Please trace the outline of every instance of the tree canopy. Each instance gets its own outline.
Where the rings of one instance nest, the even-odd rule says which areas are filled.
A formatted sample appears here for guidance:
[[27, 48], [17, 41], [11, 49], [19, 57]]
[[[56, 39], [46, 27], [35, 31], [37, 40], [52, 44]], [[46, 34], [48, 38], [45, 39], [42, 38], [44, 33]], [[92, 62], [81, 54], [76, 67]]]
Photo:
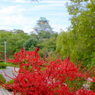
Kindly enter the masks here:
[[71, 2], [67, 4], [68, 11], [71, 16], [70, 21], [71, 21], [71, 25], [69, 29], [68, 28], [68, 32], [64, 32], [60, 33], [59, 37], [58, 35], [57, 44], [57, 51], [61, 53], [62, 56], [63, 54], [63, 58], [68, 57], [66, 56], [70, 55], [73, 62], [77, 63], [82, 62], [84, 66], [85, 65], [94, 64], [95, 62], [95, 61], [93, 61], [95, 57], [95, 0], [90, 0], [90, 3], [89, 0], [70, 0]]

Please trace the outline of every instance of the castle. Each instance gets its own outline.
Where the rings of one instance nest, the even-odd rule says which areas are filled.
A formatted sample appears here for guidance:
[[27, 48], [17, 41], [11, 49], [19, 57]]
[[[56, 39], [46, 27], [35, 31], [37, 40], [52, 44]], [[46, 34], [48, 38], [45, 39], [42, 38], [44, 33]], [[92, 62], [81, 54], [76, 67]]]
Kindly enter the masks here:
[[53, 32], [52, 28], [49, 24], [49, 21], [44, 17], [40, 17], [40, 18], [37, 22], [36, 26], [33, 28], [35, 32], [39, 33], [41, 31], [45, 31], [53, 33], [51, 32]]

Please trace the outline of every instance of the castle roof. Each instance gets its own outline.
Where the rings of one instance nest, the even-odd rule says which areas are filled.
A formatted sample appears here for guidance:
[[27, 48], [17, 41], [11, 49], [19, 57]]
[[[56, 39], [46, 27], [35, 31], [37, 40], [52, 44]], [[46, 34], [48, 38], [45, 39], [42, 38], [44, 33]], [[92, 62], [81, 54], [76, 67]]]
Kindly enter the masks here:
[[41, 18], [37, 21], [49, 21], [44, 17], [39, 17]]

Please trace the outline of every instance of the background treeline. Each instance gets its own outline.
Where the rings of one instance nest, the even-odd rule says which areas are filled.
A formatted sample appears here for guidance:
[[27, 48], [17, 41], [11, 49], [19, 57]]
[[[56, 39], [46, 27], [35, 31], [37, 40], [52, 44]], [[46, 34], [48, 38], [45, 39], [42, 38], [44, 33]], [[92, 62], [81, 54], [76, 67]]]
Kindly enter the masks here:
[[40, 31], [39, 33], [34, 33], [28, 34], [23, 32], [25, 31], [16, 29], [11, 31], [4, 30], [0, 30], [0, 51], [1, 55], [4, 55], [4, 41], [6, 41], [6, 44], [7, 56], [10, 56], [16, 53], [17, 52], [23, 47], [28, 51], [32, 51], [36, 48], [34, 47], [38, 47], [40, 48], [40, 52], [41, 56], [45, 56], [45, 54], [55, 50], [56, 48], [56, 39], [58, 35], [57, 33], [53, 33], [44, 31]]
[[50, 53], [56, 52], [56, 53], [61, 55], [63, 59], [70, 55], [71, 57], [71, 61], [72, 61], [77, 64], [80, 63], [81, 63], [85, 66], [86, 64], [89, 68], [89, 66], [94, 66], [95, 64], [95, 0], [71, 0], [69, 1], [71, 2], [67, 3], [67, 7], [68, 11], [71, 16], [70, 21], [71, 21], [71, 25], [68, 29], [67, 31], [62, 31], [58, 34], [59, 33], [54, 33], [43, 31], [38, 32], [40, 33], [31, 33], [30, 35], [25, 33], [21, 30], [16, 30], [16, 29], [12, 31], [8, 31], [0, 30], [0, 51], [1, 53], [4, 52], [4, 41], [7, 41], [7, 53], [10, 55], [12, 55], [17, 52], [23, 47], [25, 47], [27, 51], [34, 50], [36, 46], [41, 48], [40, 52], [41, 56], [47, 56], [49, 52]]

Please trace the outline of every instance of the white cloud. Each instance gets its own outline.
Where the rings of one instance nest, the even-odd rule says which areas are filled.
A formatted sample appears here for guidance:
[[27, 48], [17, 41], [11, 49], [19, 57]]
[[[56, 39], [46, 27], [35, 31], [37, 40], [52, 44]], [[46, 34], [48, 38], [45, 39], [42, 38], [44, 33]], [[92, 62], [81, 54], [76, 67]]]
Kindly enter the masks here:
[[10, 27], [2, 27], [1, 25], [0, 30], [12, 30], [12, 28]]
[[21, 3], [34, 3], [39, 1], [36, 0], [16, 0], [12, 2]]
[[29, 33], [33, 31], [33, 28], [32, 23], [31, 25], [27, 25], [23, 26], [23, 29], [21, 29], [25, 31], [23, 32]]
[[1, 16], [2, 15], [15, 14], [13, 13], [17, 14], [15, 13], [20, 13], [25, 10], [25, 8], [21, 8], [21, 6], [20, 5], [17, 5], [13, 6], [1, 7], [0, 12]]
[[[36, 2], [34, 7], [31, 7], [30, 11], [31, 9], [31, 11], [42, 10], [54, 10], [62, 8], [64, 9], [66, 2], [70, 2], [68, 0], [64, 0], [60, 1], [61, 0], [57, 1], [59, 0], [53, 0], [55, 1], [51, 0], [50, 1], [48, 0], [49, 1], [45, 0], [40, 0], [42, 1], [39, 0], [39, 4], [38, 2], [36, 6]], [[31, 2], [31, 4], [32, 4], [32, 3]]]
[[53, 31], [55, 31], [59, 33], [60, 33], [61, 30], [67, 31], [68, 25], [56, 24], [51, 24], [52, 27], [54, 27]]
[[34, 21], [32, 18], [25, 17], [21, 14], [17, 14], [19, 15], [12, 15], [1, 17], [0, 16], [0, 21], [2, 21], [1, 24], [6, 25], [24, 25], [29, 24]]
[[[0, 27], [1, 25], [0, 29], [7, 29], [8, 30], [19, 29], [23, 30], [28, 33], [31, 31], [33, 30], [31, 29], [35, 26], [33, 26], [35, 22], [35, 19], [34, 18], [30, 18], [26, 17], [21, 14], [17, 14], [19, 15], [14, 15], [4, 16], [0, 16], [0, 22], [1, 20]], [[9, 26], [9, 27], [8, 28], [8, 26]]]
[[[63, 16], [68, 16], [68, 13], [66, 11], [65, 13], [63, 12], [64, 13], [60, 12], [58, 14], [54, 13], [48, 14], [50, 16], [54, 16], [61, 17], [59, 16], [63, 17], [61, 16], [65, 17]], [[55, 18], [55, 20], [56, 20], [56, 19]]]
[[[20, 3], [27, 3], [31, 2], [31, 3], [35, 2], [44, 3], [53, 3], [51, 4], [58, 3], [56, 4], [61, 3], [71, 2], [68, 0], [4, 0], [2, 1], [7, 1]], [[1, 1], [3, 0], [0, 0]]]
[[34, 8], [31, 8], [30, 11], [36, 11], [43, 10], [41, 11], [50, 10], [55, 10], [59, 8], [59, 10], [61, 6], [64, 10], [65, 5], [61, 3], [60, 4], [58, 3], [59, 4], [56, 3], [54, 4], [50, 4], [44, 5], [46, 4], [42, 5], [34, 6]]
[[[3, 0], [4, 1], [11, 2], [22, 3], [28, 3], [32, 0]], [[1, 2], [2, 0], [0, 0]]]
[[47, 1], [43, 0], [39, 2], [46, 3], [50, 3], [54, 4], [55, 3], [59, 4], [60, 3], [61, 4], [62, 3], [64, 4], [69, 1], [67, 0], [62, 1], [64, 0], [55, 0], [57, 1], [49, 0], [51, 1], [47, 0], [49, 1]]
[[10, 15], [8, 16], [0, 16], [0, 20], [2, 25], [7, 25], [16, 24], [20, 24], [18, 23], [22, 20], [19, 19], [23, 19], [21, 17], [21, 15]]
[[31, 1], [23, 0], [16, 0], [13, 2], [20, 3], [29, 3]]

